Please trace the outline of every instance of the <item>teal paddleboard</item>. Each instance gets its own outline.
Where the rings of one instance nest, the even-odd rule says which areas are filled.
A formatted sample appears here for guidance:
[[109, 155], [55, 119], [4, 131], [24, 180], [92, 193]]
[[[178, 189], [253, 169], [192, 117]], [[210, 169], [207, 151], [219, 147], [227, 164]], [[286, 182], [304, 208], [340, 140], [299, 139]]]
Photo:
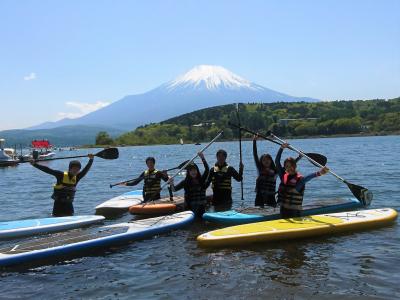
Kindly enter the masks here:
[[[220, 212], [208, 212], [203, 215], [203, 219], [210, 222], [231, 225], [244, 224], [279, 219], [281, 218], [280, 214], [279, 207], [275, 208], [270, 207], [266, 208], [248, 207], [250, 208], [244, 208]], [[303, 205], [302, 215], [304, 216], [318, 214], [331, 213], [356, 209], [362, 208], [363, 206], [361, 202], [354, 198], [348, 199], [335, 199], [314, 201], [309, 204]]]

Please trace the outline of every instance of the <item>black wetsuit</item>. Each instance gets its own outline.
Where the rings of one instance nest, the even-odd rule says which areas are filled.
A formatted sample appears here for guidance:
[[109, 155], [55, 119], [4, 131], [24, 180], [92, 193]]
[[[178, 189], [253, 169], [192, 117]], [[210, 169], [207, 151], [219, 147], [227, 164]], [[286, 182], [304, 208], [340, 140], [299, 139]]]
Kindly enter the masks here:
[[223, 210], [227, 210], [231, 209], [232, 203], [232, 193], [231, 180], [233, 177], [236, 181], [240, 182], [242, 179], [243, 170], [241, 168], [238, 173], [232, 166], [228, 166], [225, 162], [225, 164], [219, 167], [218, 164], [211, 168], [209, 176], [207, 182], [207, 188], [212, 182], [212, 188], [213, 192], [212, 203], [217, 211]]
[[[55, 189], [52, 197], [54, 200], [53, 210], [52, 214], [56, 217], [67, 216], [72, 216], [74, 213], [73, 201], [74, 195], [72, 195], [72, 200], [71, 197], [63, 199], [62, 194], [57, 194], [57, 197], [53, 196], [58, 192]], [[34, 162], [33, 166], [38, 169], [48, 174], [55, 176], [57, 181], [56, 185], [61, 185], [63, 182], [64, 172], [58, 170], [54, 170], [46, 166], [41, 165]], [[83, 170], [76, 175], [76, 180], [75, 187], [81, 179], [86, 175], [93, 163], [93, 159], [90, 159], [87, 164], [83, 169]]]
[[204, 213], [206, 209], [207, 203], [206, 194], [207, 184], [207, 180], [209, 173], [209, 167], [206, 160], [202, 160], [204, 167], [204, 172], [202, 176], [196, 164], [195, 167], [197, 168], [198, 176], [196, 179], [192, 179], [188, 174], [186, 178], [172, 188], [177, 191], [183, 188], [185, 192], [185, 201], [186, 207], [194, 212], [195, 216], [200, 218]]
[[143, 196], [144, 202], [152, 201], [157, 200], [161, 198], [160, 192], [161, 190], [161, 180], [166, 182], [169, 176], [155, 169], [149, 173], [149, 170], [144, 171], [139, 177], [130, 181], [125, 185], [130, 186], [134, 186], [144, 180], [143, 192]]
[[263, 205], [273, 206], [271, 207], [276, 207], [277, 205], [275, 197], [276, 189], [276, 180], [277, 176], [276, 171], [272, 169], [268, 169], [264, 168], [258, 156], [256, 140], [253, 140], [253, 154], [258, 173], [258, 176], [256, 182], [256, 191], [255, 206], [265, 207]]

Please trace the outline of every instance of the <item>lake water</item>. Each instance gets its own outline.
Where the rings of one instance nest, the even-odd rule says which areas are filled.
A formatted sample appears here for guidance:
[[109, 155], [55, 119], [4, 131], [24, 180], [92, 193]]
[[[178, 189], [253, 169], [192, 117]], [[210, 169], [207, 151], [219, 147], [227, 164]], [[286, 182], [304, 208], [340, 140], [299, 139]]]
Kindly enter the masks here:
[[[379, 229], [351, 234], [250, 246], [242, 249], [205, 250], [198, 248], [195, 239], [201, 233], [217, 227], [196, 222], [187, 228], [106, 251], [99, 251], [88, 257], [77, 258], [64, 262], [17, 271], [0, 271], [0, 299], [35, 298], [93, 298], [104, 299], [117, 298], [204, 299], [228, 297], [245, 299], [262, 298], [308, 299], [355, 298], [391, 299], [400, 297], [400, 228], [398, 224]], [[327, 155], [330, 168], [351, 182], [367, 187], [375, 194], [371, 208], [385, 207], [400, 208], [400, 136], [381, 137], [330, 138], [324, 139], [293, 140], [290, 142], [307, 152], [317, 152]], [[93, 214], [96, 205], [130, 189], [125, 187], [108, 188], [110, 183], [133, 178], [145, 169], [144, 159], [148, 156], [156, 156], [158, 169], [170, 168], [193, 156], [202, 146], [188, 145], [121, 147], [119, 160], [107, 161], [96, 158], [92, 169], [79, 185], [75, 203], [76, 214]], [[54, 178], [35, 169], [28, 164], [22, 164], [15, 168], [0, 169], [0, 221], [50, 216], [52, 208], [51, 192]], [[305, 200], [352, 196], [347, 187], [332, 176], [328, 175], [314, 180], [307, 185]], [[254, 185], [256, 172], [252, 157], [252, 142], [243, 142], [245, 172], [245, 204], [251, 206], [254, 202]], [[228, 162], [238, 168], [238, 144], [231, 142], [213, 144], [205, 154], [210, 165], [214, 163], [216, 150], [222, 148], [228, 151]], [[278, 149], [274, 144], [259, 141], [259, 155], [266, 151], [275, 155]], [[240, 184], [234, 182], [234, 206], [240, 206]], [[307, 161], [301, 161], [299, 168], [304, 175], [315, 170]], [[67, 169], [68, 161], [48, 162], [52, 168]], [[57, 155], [86, 154], [88, 150], [74, 152], [64, 151]], [[105, 223], [121, 222], [132, 219], [129, 215]]]

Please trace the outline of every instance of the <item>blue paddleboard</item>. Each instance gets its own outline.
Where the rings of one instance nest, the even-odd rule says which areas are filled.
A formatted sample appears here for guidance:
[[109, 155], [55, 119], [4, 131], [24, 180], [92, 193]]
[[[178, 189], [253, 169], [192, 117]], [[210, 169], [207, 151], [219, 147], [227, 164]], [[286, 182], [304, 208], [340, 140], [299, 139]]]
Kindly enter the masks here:
[[[279, 208], [269, 208], [271, 207], [264, 208], [250, 207], [236, 210], [232, 210], [220, 212], [208, 212], [203, 215], [203, 219], [210, 222], [231, 225], [244, 224], [279, 219], [281, 218]], [[314, 201], [313, 203], [303, 205], [302, 215], [304, 216], [318, 214], [331, 213], [356, 209], [362, 208], [363, 206], [361, 202], [354, 198], [348, 199], [338, 199]]]

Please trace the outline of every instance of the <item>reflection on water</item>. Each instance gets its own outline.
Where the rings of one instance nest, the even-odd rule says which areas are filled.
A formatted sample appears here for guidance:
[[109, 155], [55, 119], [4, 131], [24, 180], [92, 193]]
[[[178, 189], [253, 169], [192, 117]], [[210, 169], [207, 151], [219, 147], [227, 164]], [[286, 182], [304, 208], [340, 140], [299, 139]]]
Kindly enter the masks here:
[[[26, 298], [34, 296], [44, 298], [163, 298], [192, 298], [199, 299], [222, 298], [314, 299], [399, 298], [400, 268], [398, 254], [400, 250], [400, 232], [398, 224], [381, 229], [351, 234], [248, 246], [244, 248], [210, 250], [198, 248], [196, 242], [197, 235], [220, 227], [216, 225], [197, 222], [187, 228], [123, 246], [100, 251], [92, 252], [90, 256], [70, 259], [60, 263], [12, 272], [0, 271], [1, 298]], [[340, 175], [352, 182], [365, 186], [372, 190], [375, 197], [371, 207], [392, 207], [399, 210], [400, 195], [398, 154], [400, 150], [400, 137], [367, 137], [363, 138], [347, 138], [298, 140], [292, 142], [307, 152], [320, 152], [328, 157], [328, 165]], [[120, 159], [113, 161], [96, 159], [92, 169], [79, 185], [75, 209], [78, 214], [92, 214], [95, 205], [130, 189], [120, 187], [110, 188], [108, 184], [131, 178], [142, 172], [145, 167], [144, 160], [147, 156], [156, 156], [158, 169], [170, 168], [191, 157], [202, 146], [186, 145], [171, 146], [120, 148]], [[0, 221], [48, 216], [51, 212], [52, 204], [50, 198], [53, 178], [34, 169], [26, 163], [14, 168], [0, 169]], [[328, 175], [312, 181], [307, 185], [306, 199], [322, 199], [351, 196], [347, 186]], [[246, 141], [243, 146], [245, 169], [245, 205], [254, 205], [254, 185], [256, 170], [252, 160], [251, 143]], [[228, 162], [238, 168], [237, 143], [216, 143], [206, 154], [207, 161], [212, 165], [215, 151], [221, 147], [228, 151]], [[265, 142], [260, 142], [259, 152], [270, 151], [274, 156], [278, 148]], [[240, 185], [234, 181], [234, 207], [240, 207]], [[305, 174], [316, 170], [303, 159], [299, 165], [301, 172]], [[55, 161], [48, 164], [54, 168], [65, 169], [69, 161]], [[106, 221], [106, 224], [131, 220], [132, 216], [126, 215], [119, 219]], [[87, 154], [88, 150], [81, 150], [78, 154]]]

